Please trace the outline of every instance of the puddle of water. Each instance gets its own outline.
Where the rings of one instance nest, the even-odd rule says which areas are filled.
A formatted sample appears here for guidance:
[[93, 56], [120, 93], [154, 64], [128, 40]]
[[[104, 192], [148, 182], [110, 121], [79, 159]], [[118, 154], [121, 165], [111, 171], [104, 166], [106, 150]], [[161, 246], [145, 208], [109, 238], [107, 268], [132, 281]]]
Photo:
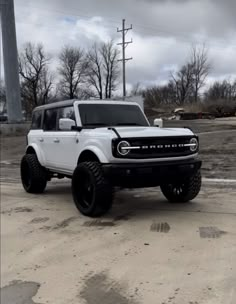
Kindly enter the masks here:
[[101, 274], [96, 274], [86, 280], [85, 285], [83, 289], [80, 293], [80, 297], [81, 297], [85, 300], [87, 304], [93, 304], [97, 303], [106, 304], [139, 304], [133, 299], [128, 297], [123, 294], [121, 286], [116, 282], [109, 280], [107, 276], [103, 273], [99, 273]]
[[37, 293], [40, 286], [41, 285], [35, 282], [29, 282], [13, 281], [9, 285], [2, 288], [1, 289], [1, 304], [40, 304], [33, 301], [32, 299]]

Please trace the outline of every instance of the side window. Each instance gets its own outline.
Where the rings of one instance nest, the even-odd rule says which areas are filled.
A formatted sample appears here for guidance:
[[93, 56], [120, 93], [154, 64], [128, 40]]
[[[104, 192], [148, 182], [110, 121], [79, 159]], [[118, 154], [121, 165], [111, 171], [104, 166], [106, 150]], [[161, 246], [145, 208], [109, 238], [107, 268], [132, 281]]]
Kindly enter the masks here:
[[74, 107], [72, 106], [68, 107], [64, 107], [59, 109], [59, 119], [62, 118], [67, 118], [71, 119], [75, 121]]
[[61, 118], [67, 118], [71, 119], [75, 121], [75, 118], [74, 107], [72, 106], [68, 107], [64, 107], [59, 109], [58, 120]]
[[57, 128], [57, 109], [47, 109], [49, 110], [45, 110], [44, 116], [43, 129], [46, 131], [55, 131]]
[[41, 129], [42, 112], [43, 111], [34, 111], [33, 113], [32, 120], [31, 129]]

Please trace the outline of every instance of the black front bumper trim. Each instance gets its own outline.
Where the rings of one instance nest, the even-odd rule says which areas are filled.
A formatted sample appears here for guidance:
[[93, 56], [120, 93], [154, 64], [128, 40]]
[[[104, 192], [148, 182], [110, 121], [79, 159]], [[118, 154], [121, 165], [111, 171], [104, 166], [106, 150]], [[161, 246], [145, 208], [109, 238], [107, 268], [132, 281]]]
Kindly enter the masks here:
[[125, 187], [150, 187], [157, 186], [163, 183], [186, 179], [192, 175], [200, 169], [202, 164], [201, 160], [195, 159], [189, 159], [191, 160], [171, 161], [167, 161], [151, 163], [123, 163], [103, 164], [102, 167], [104, 171], [106, 177], [111, 181], [113, 185]]

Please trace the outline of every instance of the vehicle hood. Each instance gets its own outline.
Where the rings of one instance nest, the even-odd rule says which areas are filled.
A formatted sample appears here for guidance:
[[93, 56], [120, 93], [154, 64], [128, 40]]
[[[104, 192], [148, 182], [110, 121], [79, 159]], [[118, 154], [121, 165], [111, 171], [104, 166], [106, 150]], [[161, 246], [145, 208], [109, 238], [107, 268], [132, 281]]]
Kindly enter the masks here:
[[[186, 128], [169, 128], [149, 127], [114, 127], [114, 128], [122, 138], [134, 138], [157, 137], [178, 136], [189, 136], [194, 135], [192, 131], [190, 129]], [[111, 128], [97, 128], [89, 131], [91, 137], [94, 133], [94, 135], [99, 136], [111, 136], [109, 137], [114, 138], [118, 137], [115, 132], [116, 131], [111, 130]]]
[[128, 137], [126, 138], [133, 137], [157, 137], [176, 136], [180, 136], [193, 135], [192, 131], [190, 129], [184, 128], [169, 128], [149, 127], [118, 127], [120, 128], [116, 128], [121, 137]]

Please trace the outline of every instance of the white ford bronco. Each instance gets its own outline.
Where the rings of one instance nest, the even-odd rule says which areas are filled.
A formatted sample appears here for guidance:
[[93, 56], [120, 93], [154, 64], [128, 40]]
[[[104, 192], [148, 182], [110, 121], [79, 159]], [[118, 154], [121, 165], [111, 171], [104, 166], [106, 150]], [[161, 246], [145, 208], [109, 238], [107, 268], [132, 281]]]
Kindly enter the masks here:
[[167, 199], [172, 202], [186, 202], [195, 198], [201, 189], [201, 175], [200, 171], [201, 161], [197, 158], [199, 145], [198, 138], [189, 128], [163, 128], [151, 126], [138, 104], [132, 102], [114, 101], [86, 101], [70, 100], [45, 105], [37, 107], [33, 112], [31, 128], [27, 136], [27, 145], [26, 152], [21, 162], [21, 178], [24, 189], [30, 193], [39, 193], [43, 192], [48, 181], [55, 177], [60, 178], [72, 178], [72, 193], [75, 204], [82, 214], [89, 216], [98, 216], [107, 212], [112, 205], [113, 187], [131, 188], [160, 186], [162, 192]]

